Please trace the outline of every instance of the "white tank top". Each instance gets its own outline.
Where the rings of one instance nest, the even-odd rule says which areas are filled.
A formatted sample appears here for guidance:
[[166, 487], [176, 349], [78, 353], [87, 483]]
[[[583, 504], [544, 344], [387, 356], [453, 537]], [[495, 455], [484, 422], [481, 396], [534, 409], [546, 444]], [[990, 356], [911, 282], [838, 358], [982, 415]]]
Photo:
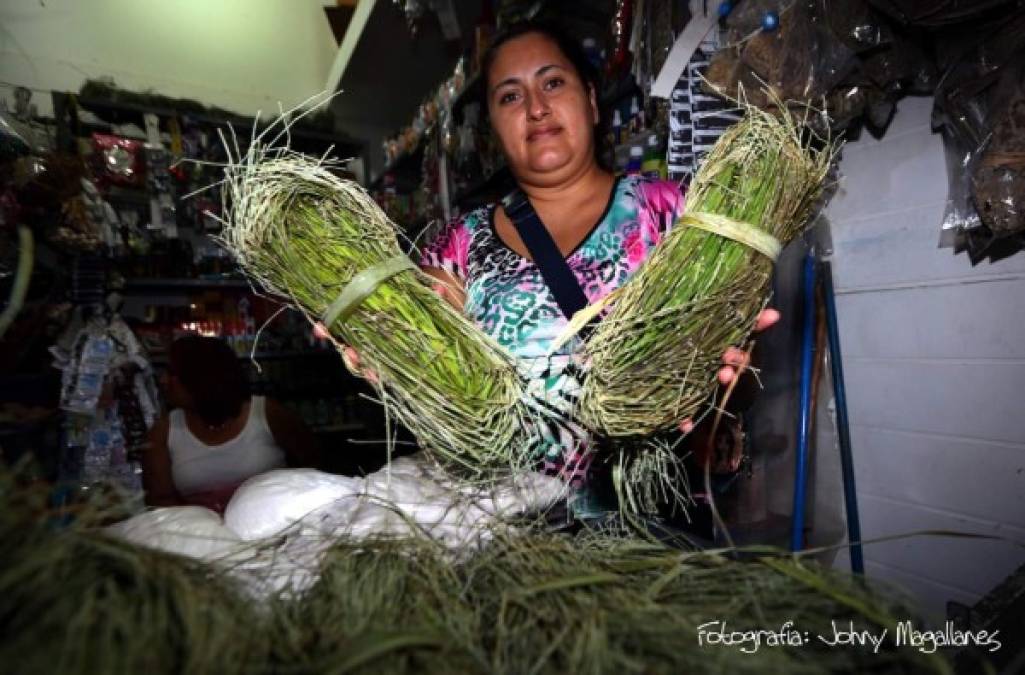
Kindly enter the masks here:
[[180, 495], [185, 496], [238, 485], [250, 477], [285, 465], [285, 455], [275, 442], [265, 416], [265, 398], [261, 396], [252, 396], [250, 402], [248, 419], [242, 431], [235, 438], [218, 445], [207, 445], [188, 430], [183, 409], [174, 409], [169, 416], [169, 429], [168, 446], [174, 483]]

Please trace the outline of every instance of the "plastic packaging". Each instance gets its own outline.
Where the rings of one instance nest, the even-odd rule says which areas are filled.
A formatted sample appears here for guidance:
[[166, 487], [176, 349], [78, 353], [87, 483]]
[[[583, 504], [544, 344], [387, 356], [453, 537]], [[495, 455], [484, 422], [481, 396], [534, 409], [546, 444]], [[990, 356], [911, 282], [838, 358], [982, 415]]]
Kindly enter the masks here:
[[125, 541], [171, 553], [204, 560], [213, 560], [224, 556], [240, 548], [241, 538], [227, 527], [215, 512], [199, 506], [180, 506], [155, 509], [107, 527], [106, 532]]
[[139, 141], [106, 134], [94, 133], [93, 138], [94, 153], [96, 158], [95, 175], [102, 183], [136, 187], [140, 187], [144, 184], [145, 160], [143, 154], [143, 143]]
[[95, 410], [100, 397], [113, 353], [113, 342], [106, 334], [93, 329], [83, 332], [76, 346], [77, 358], [64, 372], [61, 408], [66, 411], [75, 413], [90, 414]]
[[1013, 11], [1017, 3], [1013, 0], [868, 0], [871, 5], [901, 23], [914, 26], [933, 27], [959, 23], [1002, 10]]
[[560, 478], [531, 473], [499, 483], [489, 490], [457, 484], [445, 478], [423, 454], [395, 459], [392, 464], [360, 480], [306, 469], [277, 470], [251, 478], [236, 491], [222, 519], [214, 512], [197, 506], [159, 508], [106, 528], [109, 534], [141, 545], [224, 564], [224, 570], [239, 579], [256, 599], [304, 592], [317, 581], [320, 562], [337, 537], [359, 539], [368, 537], [429, 535], [457, 556], [472, 552], [491, 537], [490, 527], [516, 516], [541, 512], [566, 496], [566, 486]]
[[365, 479], [333, 475], [310, 469], [280, 469], [253, 477], [238, 488], [225, 511], [224, 524], [245, 541], [254, 541], [281, 534], [298, 523], [302, 530], [328, 535], [368, 536], [386, 534], [410, 534], [410, 525], [423, 527], [430, 534], [437, 529], [458, 540], [471, 540], [490, 518], [500, 514], [523, 513], [545, 509], [564, 494], [565, 487], [560, 479], [536, 474], [503, 483], [490, 492], [462, 488], [448, 480], [420, 455], [395, 459], [390, 466], [368, 475]]
[[955, 247], [955, 252], [967, 251], [973, 265], [984, 259], [996, 260], [1016, 252], [1025, 246], [1025, 113], [1025, 50], [1019, 46], [1025, 42], [1025, 19], [1007, 23], [997, 32], [982, 31], [962, 39], [978, 41], [962, 58], [953, 58], [936, 93], [934, 125], [942, 130], [947, 152], [950, 183], [940, 245]]
[[341, 499], [359, 494], [363, 483], [361, 479], [329, 474], [311, 469], [294, 469], [290, 470], [275, 470], [250, 478], [237, 489], [225, 511], [224, 523], [243, 540], [250, 541], [264, 538], [278, 534], [316, 510]]
[[[811, 102], [819, 109], [824, 100], [826, 115], [813, 117], [810, 121], [815, 131], [823, 134], [842, 130], [863, 117], [875, 131], [882, 132], [892, 117], [896, 99], [908, 93], [929, 94], [937, 83], [936, 68], [920, 46], [924, 40], [919, 29], [896, 27], [865, 0], [837, 3], [813, 0], [787, 4], [774, 0], [752, 0], [742, 3], [728, 18], [727, 48], [721, 50], [709, 66], [707, 77], [711, 88], [724, 95], [735, 96], [741, 87], [747, 101], [763, 109], [772, 109], [778, 101]], [[773, 10], [779, 13], [779, 29], [764, 31], [763, 18]], [[771, 95], [763, 87], [769, 84]]]
[[0, 111], [0, 160], [7, 161], [28, 154], [32, 151], [32, 147], [26, 137], [28, 135], [22, 124], [7, 113]]

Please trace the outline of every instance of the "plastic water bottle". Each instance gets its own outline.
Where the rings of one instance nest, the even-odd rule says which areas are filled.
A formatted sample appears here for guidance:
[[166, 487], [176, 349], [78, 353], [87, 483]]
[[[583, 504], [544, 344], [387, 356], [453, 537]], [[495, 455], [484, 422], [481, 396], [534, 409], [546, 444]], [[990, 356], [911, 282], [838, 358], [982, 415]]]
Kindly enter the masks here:
[[112, 341], [108, 335], [90, 335], [86, 340], [76, 369], [70, 376], [68, 396], [62, 407], [69, 412], [91, 413], [96, 409], [109, 368], [114, 349]]

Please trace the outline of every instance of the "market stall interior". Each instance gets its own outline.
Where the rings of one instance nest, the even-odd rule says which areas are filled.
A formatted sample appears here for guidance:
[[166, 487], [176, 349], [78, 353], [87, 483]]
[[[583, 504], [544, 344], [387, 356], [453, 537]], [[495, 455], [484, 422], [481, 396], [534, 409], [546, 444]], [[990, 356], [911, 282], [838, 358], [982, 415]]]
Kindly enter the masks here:
[[1017, 340], [1025, 295], [1025, 4], [1020, 0], [689, 0], [241, 0], [171, 3], [18, 0], [0, 10], [0, 609], [0, 661], [18, 672], [536, 672], [1022, 672], [1025, 668], [1025, 421], [1018, 411], [1025, 353]]

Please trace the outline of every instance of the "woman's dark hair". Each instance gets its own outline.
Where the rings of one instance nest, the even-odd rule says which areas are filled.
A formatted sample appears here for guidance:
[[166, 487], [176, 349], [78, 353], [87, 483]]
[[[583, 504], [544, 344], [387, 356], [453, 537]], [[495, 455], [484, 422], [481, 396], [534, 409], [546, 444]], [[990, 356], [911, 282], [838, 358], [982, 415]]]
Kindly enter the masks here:
[[245, 371], [233, 350], [221, 339], [196, 335], [187, 335], [175, 341], [169, 350], [169, 370], [179, 381], [191, 397], [196, 414], [209, 426], [218, 426], [239, 415], [243, 406], [249, 397], [249, 387]]
[[[482, 114], [487, 115], [490, 91], [488, 84], [490, 72], [500, 48], [509, 41], [528, 34], [539, 34], [553, 42], [571, 64], [586, 89], [593, 88], [600, 108], [602, 82], [600, 72], [589, 59], [580, 42], [572, 37], [558, 25], [548, 21], [529, 20], [512, 24], [498, 33], [493, 40], [481, 59], [481, 88]], [[599, 122], [594, 129], [594, 145], [596, 158], [603, 167], [606, 163], [604, 154], [606, 123], [606, 115], [599, 109]]]

